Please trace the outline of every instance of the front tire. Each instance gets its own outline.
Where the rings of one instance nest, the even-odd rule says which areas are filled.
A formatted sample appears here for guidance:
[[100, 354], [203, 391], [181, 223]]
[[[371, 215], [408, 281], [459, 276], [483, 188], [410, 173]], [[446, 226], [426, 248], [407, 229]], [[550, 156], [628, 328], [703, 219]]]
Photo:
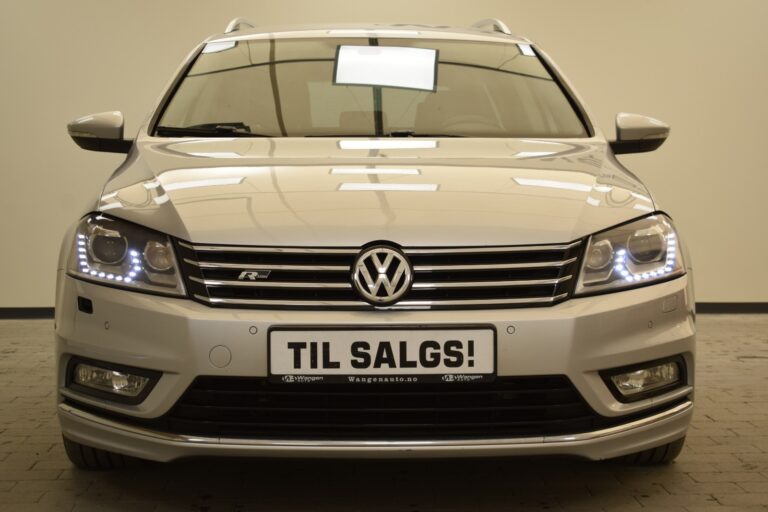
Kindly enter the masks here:
[[681, 452], [685, 442], [685, 437], [684, 437], [670, 443], [657, 447], [630, 454], [614, 459], [616, 462], [627, 465], [661, 465], [668, 464], [674, 461]]
[[63, 442], [66, 454], [74, 466], [80, 469], [95, 471], [101, 471], [117, 469], [132, 465], [139, 461], [139, 459], [108, 451], [87, 446], [67, 438], [63, 436]]

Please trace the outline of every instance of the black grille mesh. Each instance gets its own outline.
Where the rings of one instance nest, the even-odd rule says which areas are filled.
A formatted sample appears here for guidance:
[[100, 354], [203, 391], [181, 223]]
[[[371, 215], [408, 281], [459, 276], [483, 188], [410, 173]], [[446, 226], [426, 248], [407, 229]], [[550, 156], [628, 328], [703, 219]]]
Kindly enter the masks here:
[[[154, 420], [122, 419], [154, 429], [179, 434], [213, 437], [298, 440], [403, 440], [529, 437], [587, 432], [624, 423], [640, 416], [604, 417], [592, 410], [566, 376], [528, 376], [524, 377], [501, 377], [490, 383], [387, 384], [286, 384], [272, 383], [263, 378], [217, 377], [198, 377], [174, 407], [163, 417]], [[649, 415], [657, 411], [647, 411], [642, 415]]]

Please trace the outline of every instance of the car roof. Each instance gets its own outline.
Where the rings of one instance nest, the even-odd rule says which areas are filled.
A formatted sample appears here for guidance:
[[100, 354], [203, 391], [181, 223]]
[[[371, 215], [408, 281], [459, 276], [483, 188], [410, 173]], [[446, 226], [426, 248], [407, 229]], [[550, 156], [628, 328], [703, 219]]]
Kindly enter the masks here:
[[[444, 39], [474, 41], [519, 43], [529, 44], [532, 42], [524, 37], [503, 32], [497, 26], [492, 29], [469, 27], [461, 27], [398, 23], [399, 24], [377, 23], [339, 23], [329, 24], [266, 26], [239, 28], [211, 36], [205, 42], [243, 40], [270, 39], [281, 39], [362, 37], [422, 39]], [[482, 20], [491, 23], [501, 23], [497, 20]], [[241, 23], [247, 24], [243, 19]], [[232, 25], [238, 20], [233, 20]]]

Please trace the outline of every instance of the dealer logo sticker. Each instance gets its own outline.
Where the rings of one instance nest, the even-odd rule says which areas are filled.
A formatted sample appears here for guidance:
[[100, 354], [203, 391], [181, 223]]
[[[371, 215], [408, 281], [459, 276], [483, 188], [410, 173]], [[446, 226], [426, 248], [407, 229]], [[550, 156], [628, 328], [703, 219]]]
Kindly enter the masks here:
[[324, 380], [323, 376], [294, 375], [284, 375], [281, 380], [285, 383], [312, 383], [319, 382]]
[[480, 381], [484, 380], [484, 375], [464, 374], [447, 374], [442, 376], [441, 380], [445, 382], [469, 382]]

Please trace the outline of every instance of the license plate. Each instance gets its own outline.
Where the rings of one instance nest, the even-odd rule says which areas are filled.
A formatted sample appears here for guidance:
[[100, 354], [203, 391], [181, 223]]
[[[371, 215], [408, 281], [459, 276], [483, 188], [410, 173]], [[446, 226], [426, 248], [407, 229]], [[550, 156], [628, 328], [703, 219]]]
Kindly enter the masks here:
[[495, 373], [495, 330], [488, 328], [450, 328], [446, 329], [294, 330], [271, 330], [269, 338], [269, 374], [271, 380], [289, 383], [335, 382], [358, 383], [475, 382], [493, 380]]

